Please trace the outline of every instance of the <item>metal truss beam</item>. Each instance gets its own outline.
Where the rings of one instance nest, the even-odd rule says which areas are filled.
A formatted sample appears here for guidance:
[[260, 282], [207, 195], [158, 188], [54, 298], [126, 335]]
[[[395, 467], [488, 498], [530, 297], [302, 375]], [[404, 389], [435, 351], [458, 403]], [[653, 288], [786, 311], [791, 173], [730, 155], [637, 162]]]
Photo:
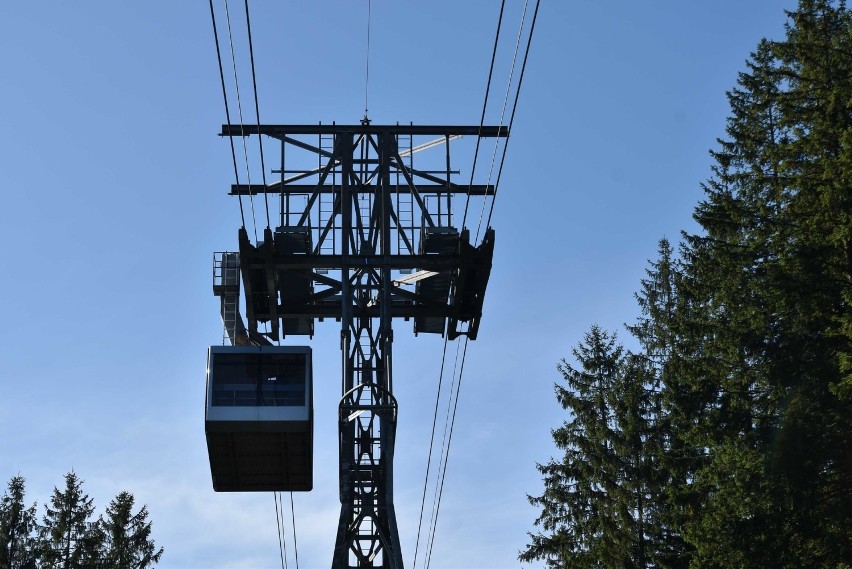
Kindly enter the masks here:
[[221, 136], [244, 136], [262, 134], [277, 138], [289, 135], [332, 134], [350, 133], [360, 135], [415, 135], [452, 136], [509, 137], [509, 131], [507, 126], [490, 126], [406, 125], [376, 125], [363, 123], [354, 125], [284, 125], [228, 124], [222, 125]]
[[[386, 265], [392, 269], [450, 269], [458, 266], [461, 260], [460, 256], [456, 254], [440, 255], [410, 255], [400, 254], [378, 255], [343, 255], [327, 254], [325, 255], [284, 255], [271, 257], [268, 261], [280, 269], [312, 268], [317, 269], [346, 268], [352, 269], [363, 268], [374, 268]], [[250, 262], [243, 264], [243, 268], [262, 268], [266, 262]]]
[[[229, 195], [281, 194], [282, 192], [292, 194], [306, 194], [316, 192], [331, 194], [340, 191], [332, 185], [324, 185], [319, 187], [315, 184], [284, 184], [273, 183], [268, 185], [258, 184], [248, 184], [232, 185]], [[490, 184], [479, 184], [466, 186], [453, 184], [449, 186], [434, 184], [416, 186], [420, 194], [460, 194], [476, 196], [494, 196], [494, 186]], [[393, 193], [407, 192], [404, 187]]]

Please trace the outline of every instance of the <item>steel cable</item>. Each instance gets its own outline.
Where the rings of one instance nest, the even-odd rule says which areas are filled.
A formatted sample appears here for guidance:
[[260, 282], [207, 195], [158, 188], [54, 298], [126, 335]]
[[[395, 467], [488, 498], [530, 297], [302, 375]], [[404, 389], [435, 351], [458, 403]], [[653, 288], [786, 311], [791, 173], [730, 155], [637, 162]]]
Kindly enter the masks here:
[[369, 75], [370, 40], [371, 22], [371, 0], [368, 0], [367, 29], [367, 38], [366, 61], [365, 95], [365, 105], [364, 120], [367, 120], [368, 116], [368, 97]]
[[[209, 0], [209, 4], [216, 48], [219, 71], [225, 108], [227, 124], [231, 124], [228, 100], [219, 40], [214, 8], [213, 4], [213, 0]], [[233, 137], [229, 136], [230, 145], [233, 164], [236, 183], [239, 185], [239, 174]], [[242, 196], [238, 195], [241, 219], [242, 227], [245, 228], [245, 218], [242, 200]]]
[[[458, 407], [461, 384], [469, 339], [465, 337], [460, 366], [458, 358], [458, 346], [450, 391], [439, 465], [429, 530], [427, 534], [425, 568], [430, 568], [447, 469], [450, 449]], [[509, 77], [501, 113], [499, 127], [503, 126], [518, 55], [520, 48], [529, 1], [526, 0], [520, 23]], [[540, 1], [537, 0], [517, 88], [513, 102], [509, 126], [510, 133], [517, 107], [518, 99]], [[480, 125], [480, 135], [484, 121], [493, 73], [494, 64], [504, 10], [504, 1], [501, 7], [493, 51]], [[424, 496], [421, 506], [421, 523], [431, 461], [432, 447], [441, 385], [440, 378], [429, 454], [430, 458], [427, 462], [427, 481], [424, 485]], [[462, 226], [466, 221], [470, 198], [470, 192], [477, 162], [481, 136], [478, 135]], [[497, 189], [506, 155], [507, 139], [504, 143], [488, 220], [489, 224], [493, 212]], [[499, 136], [492, 155], [487, 183], [491, 181], [499, 147]], [[474, 242], [478, 241], [485, 209], [484, 199]], [[418, 530], [417, 547], [415, 551], [415, 567], [418, 552], [421, 529], [420, 524]], [[442, 379], [446, 350], [445, 342], [441, 373]], [[450, 401], [452, 401], [452, 412], [450, 415]]]
[[436, 518], [436, 512], [438, 508], [439, 497], [438, 496], [441, 485], [441, 475], [445, 461], [445, 455], [451, 404], [456, 386], [456, 380], [458, 368], [459, 352], [460, 342], [457, 342], [452, 377], [447, 403], [446, 415], [442, 438], [442, 442], [438, 466], [437, 467], [437, 477], [433, 495], [429, 526], [427, 534], [426, 549], [426, 559], [425, 566], [428, 567], [431, 561], [430, 553], [435, 534], [437, 521]]
[[[474, 156], [462, 223], [462, 227], [465, 226], [471, 195], [471, 188], [473, 183], [481, 140], [481, 132], [483, 127], [492, 82], [495, 63], [505, 5], [505, 0], [502, 0], [500, 8], [486, 87], [482, 109]], [[425, 499], [428, 488], [429, 475], [431, 471], [431, 462], [434, 445], [438, 411], [440, 406], [440, 401], [448, 341], [448, 334], [444, 339], [441, 364], [430, 438], [430, 442], [419, 519], [413, 566], [416, 569], [425, 505]], [[431, 552], [431, 541], [434, 535], [435, 505], [436, 498], [433, 497], [429, 527], [427, 531], [427, 551]], [[438, 466], [439, 472], [444, 461], [444, 443], [446, 440], [446, 421], [441, 453]], [[452, 398], [453, 385], [455, 381], [455, 368], [453, 374], [453, 382], [450, 389], [450, 398]], [[457, 346], [456, 359], [456, 365], [458, 356], [458, 348]], [[436, 492], [439, 485], [436, 484]]]
[[481, 134], [484, 122], [491, 84], [502, 22], [505, 4], [505, 0], [502, 0], [498, 20], [488, 78], [481, 116], [471, 173], [463, 217], [463, 221], [461, 227], [464, 228], [468, 211], [471, 196], [471, 192], [477, 163], [481, 139]]
[[[441, 458], [438, 468], [440, 472], [437, 482], [427, 546], [425, 569], [429, 569], [431, 562], [442, 498], [455, 422], [457, 416], [458, 404], [469, 338], [465, 337], [461, 360], [456, 380], [454, 368], [454, 378], [450, 390], [450, 397], [453, 401], [452, 412], [448, 429], [446, 423], [444, 438], [446, 442], [446, 447], [442, 444]], [[510, 133], [514, 121], [520, 92], [540, 4], [540, 0], [536, 0], [535, 6], [518, 82], [513, 102], [509, 125]], [[507, 86], [507, 91], [501, 115], [500, 126], [502, 126], [509, 93], [511, 89], [511, 84], [528, 4], [527, 0], [522, 17], [512, 65], [512, 69]], [[495, 185], [495, 190], [486, 224], [490, 224], [503, 167], [505, 161], [508, 138], [504, 144]], [[498, 144], [495, 144], [495, 149], [491, 165], [488, 182], [490, 183], [497, 152]], [[475, 241], [477, 241], [481, 228], [484, 205], [481, 213]], [[453, 384], [455, 388], [455, 397], [453, 398]], [[458, 350], [455, 363], [458, 364]]]
[[[250, 20], [248, 0], [245, 0], [245, 10], [249, 48], [251, 68], [252, 81], [258, 131], [258, 136], [261, 166], [262, 180], [265, 189], [267, 185], [265, 170], [265, 165], [262, 138], [260, 131], [260, 122], [258, 98], [254, 58], [253, 53], [253, 45]], [[267, 225], [268, 229], [270, 226], [270, 221], [268, 195], [264, 190], [264, 196]]]
[[[536, 0], [536, 3], [532, 19], [531, 25], [517, 87], [509, 123], [509, 130], [511, 131], [515, 116], [521, 88], [529, 53], [540, 3], [540, 0]], [[496, 200], [497, 192], [501, 178], [509, 141], [508, 138], [505, 142], [495, 185], [494, 194], [486, 223], [486, 227], [490, 226]]]
[[293, 531], [293, 539], [294, 551], [296, 563], [296, 569], [299, 569], [299, 561], [297, 541], [296, 532], [296, 528], [294, 506], [293, 497], [293, 493], [291, 490], [290, 494], [291, 516]]
[[286, 548], [286, 538], [283, 538], [282, 517], [279, 504], [279, 492], [273, 492], [275, 502], [276, 520], [278, 531], [279, 550], [281, 559], [282, 568], [287, 569]]
[[420, 511], [414, 558], [412, 569], [416, 569], [419, 545], [422, 528], [422, 524], [425, 505], [425, 499], [427, 492], [432, 455], [435, 437], [435, 433], [444, 371], [448, 341], [448, 334], [445, 334], [439, 379], [432, 424], [430, 442], [424, 483]]
[[[529, 0], [525, 0], [514, 52], [502, 108], [500, 118], [499, 127], [503, 127], [505, 114], [509, 99], [518, 53], [520, 46]], [[498, 136], [495, 140], [494, 150], [492, 156], [487, 183], [490, 184], [492, 177], [500, 141]], [[486, 200], [483, 200], [476, 235], [474, 239], [474, 243], [478, 242], [478, 238], [480, 233], [485, 210]], [[494, 200], [492, 197], [492, 204]]]
[[[458, 368], [458, 374], [455, 382], [455, 395], [448, 433], [445, 425], [446, 451], [442, 447], [443, 461], [443, 467], [439, 479], [439, 483], [436, 489], [437, 497], [434, 508], [432, 528], [427, 555], [426, 569], [430, 567], [439, 514], [447, 468], [450, 449], [458, 405], [461, 384], [466, 356], [468, 342], [468, 338], [465, 337], [464, 344], [464, 348], [462, 353], [461, 364]], [[457, 349], [456, 365], [458, 365], [458, 344]], [[451, 388], [450, 396], [452, 400], [452, 388]], [[448, 407], [448, 417], [449, 415], [449, 405]]]
[[[228, 31], [230, 51], [231, 55], [235, 89], [237, 97], [239, 119], [240, 121], [240, 131], [242, 142], [246, 172], [248, 185], [251, 186], [250, 164], [249, 166], [247, 147], [243, 116], [241, 105], [241, 100], [233, 39], [228, 0], [224, 1]], [[253, 195], [249, 193], [255, 243], [258, 243], [256, 220]]]

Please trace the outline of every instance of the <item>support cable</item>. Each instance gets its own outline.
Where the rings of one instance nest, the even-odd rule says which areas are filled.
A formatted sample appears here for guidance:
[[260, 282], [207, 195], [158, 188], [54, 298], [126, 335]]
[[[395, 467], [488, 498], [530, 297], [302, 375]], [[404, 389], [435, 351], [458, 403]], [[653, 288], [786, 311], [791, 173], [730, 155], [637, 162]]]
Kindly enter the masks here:
[[481, 134], [484, 122], [494, 67], [504, 11], [505, 4], [505, 0], [502, 0], [498, 20], [487, 83], [481, 116], [470, 179], [466, 200], [464, 213], [461, 227], [464, 228], [468, 211], [471, 195], [471, 190], [477, 163], [481, 139]]
[[293, 532], [293, 539], [294, 549], [296, 564], [296, 569], [299, 569], [299, 560], [297, 543], [296, 532], [296, 528], [293, 497], [293, 493], [291, 490], [290, 495], [291, 517]]
[[[524, 56], [509, 123], [509, 130], [511, 131], [515, 116], [522, 83], [527, 62], [538, 12], [540, 0], [536, 0], [536, 2]], [[490, 226], [496, 200], [497, 192], [502, 174], [504, 164], [509, 140], [507, 139], [503, 147], [503, 151], [495, 184], [494, 194], [486, 223], [486, 227]]]
[[443, 429], [441, 450], [436, 475], [437, 477], [434, 489], [431, 506], [430, 520], [425, 547], [426, 551], [426, 560], [424, 564], [427, 568], [431, 560], [430, 553], [434, 536], [436, 524], [436, 510], [438, 502], [438, 494], [441, 483], [441, 474], [444, 464], [451, 404], [456, 386], [459, 356], [459, 350], [460, 342], [456, 342], [456, 350], [452, 375], [452, 380], [448, 396], [445, 421]]
[[[258, 132], [260, 132], [260, 125], [261, 123], [259, 114], [258, 93], [256, 79], [255, 66], [253, 52], [253, 45], [250, 21], [248, 0], [245, 0], [245, 10], [248, 38], [254, 99]], [[262, 139], [262, 135], [258, 134], [262, 179], [264, 187], [267, 186], [265, 165]], [[264, 197], [266, 213], [267, 228], [270, 228], [270, 219], [269, 210], [268, 193], [264, 190]]]
[[[444, 485], [448, 463], [449, 454], [457, 411], [467, 349], [469, 339], [466, 336], [457, 381], [454, 377], [455, 393], [451, 418], [448, 431], [445, 424], [446, 449], [442, 448], [442, 460], [439, 464], [440, 473], [437, 484], [435, 501], [426, 557], [426, 569], [430, 567]], [[540, 0], [536, 0], [535, 6], [518, 82], [513, 102], [509, 125], [509, 131], [511, 132], [516, 112], [522, 83], [537, 18]], [[500, 126], [502, 126], [509, 94], [525, 18], [529, 0], [525, 4], [513, 58], [512, 69], [507, 86], [507, 90], [501, 115]], [[490, 224], [508, 145], [508, 138], [504, 143], [498, 171], [494, 194], [488, 216], [486, 226]], [[488, 182], [490, 183], [498, 147], [496, 143]], [[481, 212], [475, 241], [477, 241], [480, 233], [485, 202]], [[452, 399], [452, 385], [450, 392]]]
[[425, 499], [427, 492], [432, 455], [435, 437], [435, 432], [441, 392], [446, 356], [448, 341], [448, 334], [445, 334], [442, 358], [437, 391], [431, 431], [431, 435], [422, 496], [414, 558], [412, 569], [416, 569], [419, 546], [425, 503]]
[[[209, 0], [209, 4], [215, 41], [219, 71], [224, 102], [227, 124], [231, 123], [226, 85], [224, 75], [220, 46], [216, 21], [213, 0]], [[229, 136], [230, 145], [236, 183], [239, 185], [239, 174], [233, 137]], [[238, 195], [241, 219], [242, 227], [245, 228], [245, 218], [242, 200], [242, 196]]]
[[[465, 226], [471, 195], [470, 189], [473, 183], [481, 140], [481, 133], [483, 126], [492, 82], [497, 50], [506, 0], [502, 0], [497, 25], [484, 98], [472, 167], [462, 223], [461, 227]], [[439, 380], [433, 419], [423, 492], [422, 497], [414, 559], [413, 568], [416, 569], [425, 503], [425, 498], [428, 488], [429, 474], [431, 470], [431, 461], [435, 437], [435, 433], [445, 364], [448, 337], [445, 336]], [[433, 514], [430, 520], [430, 528], [427, 534], [427, 550], [431, 556], [431, 540], [434, 535], [434, 497], [433, 499]], [[439, 471], [444, 460], [444, 450], [442, 442], [441, 457], [439, 461]], [[451, 384], [450, 393], [451, 398], [453, 386]], [[446, 422], [444, 440], [446, 440]], [[456, 359], [457, 364], [458, 352], [457, 348]], [[455, 368], [453, 380], [455, 383]]]
[[[247, 147], [241, 103], [241, 98], [238, 79], [232, 32], [229, 9], [229, 1], [225, 0], [226, 19], [227, 23], [234, 81], [237, 98], [240, 127], [247, 179], [247, 183], [251, 185], [250, 169], [249, 165]], [[250, 201], [255, 241], [255, 243], [258, 243], [256, 219], [253, 196], [250, 192]]]
[[[442, 448], [443, 460], [442, 468], [436, 488], [436, 499], [434, 508], [430, 539], [428, 543], [428, 548], [426, 560], [426, 569], [430, 567], [439, 514], [447, 468], [450, 449], [456, 416], [461, 384], [466, 356], [468, 342], [468, 338], [465, 336], [464, 347], [457, 377], [454, 381], [455, 385], [455, 395], [451, 417], [448, 432], [445, 424], [445, 431], [446, 449]], [[456, 364], [458, 367], [458, 346], [457, 344]], [[450, 416], [448, 404], [448, 418]]]
[[367, 120], [368, 116], [368, 97], [369, 75], [370, 38], [371, 22], [371, 0], [368, 0], [367, 29], [367, 38], [366, 61], [365, 95], [365, 106], [364, 119]]
[[[460, 367], [458, 367], [458, 345], [449, 399], [453, 401], [451, 417], [448, 403], [447, 417], [449, 424], [445, 421], [444, 435], [438, 469], [439, 473], [433, 502], [432, 515], [426, 545], [426, 569], [430, 566], [445, 478], [457, 410], [468, 340], [466, 337]], [[480, 133], [477, 140], [462, 226], [464, 227], [470, 203], [470, 192], [478, 159], [482, 128], [488, 101], [504, 11], [505, 1], [502, 1], [500, 10], [486, 89], [480, 123]], [[439, 385], [429, 453], [430, 458], [427, 464], [427, 480], [424, 486], [424, 494], [421, 506], [421, 524], [431, 462], [432, 445], [434, 438], [435, 423], [440, 395], [441, 383], [439, 378]], [[528, 4], [527, 0], [518, 33], [512, 67], [513, 74], [523, 28], [524, 19]], [[510, 74], [499, 125], [502, 126], [511, 86], [512, 75]], [[419, 524], [414, 566], [416, 569], [416, 563], [421, 529]], [[496, 145], [489, 175], [490, 181], [496, 156]], [[441, 373], [442, 378], [446, 352], [446, 340], [445, 342]], [[481, 213], [476, 239], [478, 239], [483, 214]], [[456, 380], [456, 368], [458, 368], [458, 376]], [[455, 386], [455, 399], [452, 394]]]
[[[529, 0], [525, 0], [512, 61], [500, 117], [499, 127], [503, 127], [506, 110], [508, 103], [518, 54], [520, 46]], [[492, 155], [487, 184], [490, 184], [492, 177], [500, 141], [499, 137], [495, 139], [494, 151]], [[474, 243], [478, 242], [478, 238], [480, 233], [485, 209], [486, 200], [483, 200], [476, 235], [474, 239]]]
[[287, 569], [286, 548], [286, 538], [283, 538], [282, 518], [279, 503], [279, 492], [273, 492], [275, 502], [276, 520], [278, 531], [278, 538], [282, 569]]

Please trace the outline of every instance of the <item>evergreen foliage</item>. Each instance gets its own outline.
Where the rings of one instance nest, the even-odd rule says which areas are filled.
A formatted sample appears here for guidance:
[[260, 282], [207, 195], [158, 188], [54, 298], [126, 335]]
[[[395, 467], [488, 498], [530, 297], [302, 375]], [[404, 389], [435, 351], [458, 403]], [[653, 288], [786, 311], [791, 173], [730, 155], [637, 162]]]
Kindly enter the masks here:
[[151, 525], [145, 505], [134, 513], [134, 497], [127, 491], [120, 492], [109, 504], [103, 516], [93, 520], [94, 510], [93, 500], [82, 490], [83, 481], [72, 471], [65, 475], [64, 489], [54, 488], [50, 501], [45, 507], [42, 523], [38, 523], [35, 503], [26, 508], [24, 501], [25, 481], [20, 475], [12, 478], [0, 502], [0, 569], [145, 569], [156, 566], [163, 554], [163, 547], [158, 548], [151, 538]]
[[[564, 457], [540, 467], [546, 492], [529, 500], [543, 510], [536, 523], [542, 530], [520, 556], [522, 560], [544, 559], [550, 567], [599, 566], [724, 567], [847, 567], [852, 565], [852, 240], [852, 16], [842, 1], [800, 0], [797, 10], [789, 12], [784, 41], [761, 40], [728, 96], [731, 108], [725, 135], [714, 152], [713, 176], [704, 184], [705, 198], [694, 211], [703, 232], [684, 236], [677, 260], [669, 243], [664, 241], [637, 294], [641, 317], [628, 329], [641, 347], [634, 354], [615, 347], [594, 327], [575, 354], [581, 371], [562, 365], [567, 387], [557, 386], [557, 398], [571, 418], [552, 434]], [[607, 375], [594, 374], [598, 343], [610, 359]]]
[[650, 428], [648, 398], [642, 379], [645, 369], [625, 360], [624, 349], [616, 343], [616, 337], [594, 326], [572, 353], [580, 364], [578, 369], [564, 361], [558, 366], [567, 386], [555, 385], [557, 399], [572, 417], [552, 433], [558, 448], [564, 451], [564, 459], [537, 466], [545, 480], [545, 494], [530, 498], [531, 503], [543, 509], [537, 522], [547, 534], [531, 535], [532, 543], [520, 557], [524, 562], [543, 558], [550, 567], [647, 567], [649, 560], [648, 534], [652, 533], [649, 526], [648, 491], [645, 483], [653, 466], [652, 457], [647, 454]]
[[54, 489], [49, 504], [45, 506], [45, 512], [41, 528], [41, 567], [53, 569], [88, 568], [97, 566], [101, 539], [98, 525], [91, 519], [95, 509], [92, 500], [82, 490], [82, 482], [73, 471], [65, 475], [65, 490]]
[[103, 568], [108, 569], [144, 569], [156, 565], [163, 553], [163, 548], [156, 549], [155, 543], [150, 539], [151, 527], [151, 522], [147, 521], [148, 514], [147, 509], [144, 505], [137, 513], [133, 514], [134, 497], [126, 491], [118, 494], [116, 498], [112, 500], [106, 510], [106, 516], [102, 519], [101, 523], [105, 536], [106, 543]]
[[641, 289], [635, 296], [640, 309], [640, 317], [634, 325], [626, 327], [642, 348], [629, 356], [636, 362], [641, 362], [645, 375], [633, 375], [636, 379], [643, 378], [648, 395], [647, 410], [649, 424], [649, 437], [644, 443], [652, 462], [649, 469], [644, 472], [645, 482], [649, 492], [646, 509], [654, 523], [650, 526], [653, 532], [648, 558], [654, 566], [685, 567], [691, 550], [680, 534], [679, 510], [672, 501], [661, 499], [665, 494], [682, 495], [676, 491], [686, 487], [691, 475], [688, 469], [690, 449], [669, 434], [683, 423], [686, 402], [675, 402], [665, 387], [672, 384], [672, 355], [675, 350], [681, 297], [678, 293], [680, 274], [673, 255], [673, 250], [667, 239], [661, 239], [658, 246], [658, 260], [652, 263], [641, 283]]
[[25, 479], [20, 476], [14, 476], [9, 482], [5, 493], [0, 501], [0, 568], [19, 569], [35, 569], [38, 558], [39, 546], [35, 536], [37, 520], [36, 515], [36, 503], [28, 507], [24, 503], [25, 491]]

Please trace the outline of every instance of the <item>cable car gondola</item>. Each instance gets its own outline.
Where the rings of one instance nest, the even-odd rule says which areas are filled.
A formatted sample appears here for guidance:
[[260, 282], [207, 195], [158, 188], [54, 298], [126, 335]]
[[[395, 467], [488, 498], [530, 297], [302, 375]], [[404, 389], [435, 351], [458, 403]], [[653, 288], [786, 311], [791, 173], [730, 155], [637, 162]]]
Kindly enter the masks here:
[[313, 413], [311, 348], [299, 346], [212, 346], [208, 352], [205, 428], [214, 491], [310, 491], [313, 483]]

